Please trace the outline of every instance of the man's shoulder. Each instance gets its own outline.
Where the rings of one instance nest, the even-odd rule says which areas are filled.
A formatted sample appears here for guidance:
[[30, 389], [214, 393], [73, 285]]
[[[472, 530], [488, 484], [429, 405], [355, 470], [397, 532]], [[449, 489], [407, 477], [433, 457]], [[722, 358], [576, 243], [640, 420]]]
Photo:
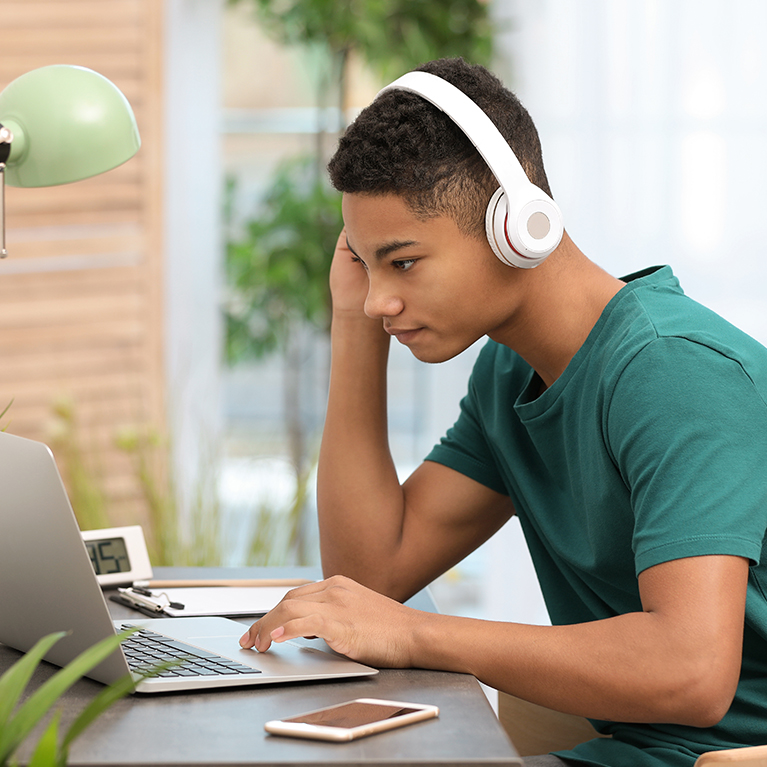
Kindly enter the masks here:
[[676, 342], [686, 342], [697, 347], [703, 356], [712, 353], [731, 358], [745, 365], [767, 366], [767, 350], [762, 344], [717, 313], [686, 295], [668, 266], [639, 273], [639, 279], [629, 282], [629, 288], [619, 302], [606, 323], [601, 345], [604, 351], [616, 355], [616, 362], [623, 365], [651, 345], [657, 354], [665, 347], [677, 347]]
[[691, 344], [703, 356], [714, 354], [729, 358], [748, 368], [753, 366], [767, 370], [767, 348], [754, 338], [711, 309], [699, 303], [680, 291], [666, 290], [639, 290], [634, 297], [639, 307], [645, 330], [641, 342], [658, 347], [677, 347], [679, 342]]

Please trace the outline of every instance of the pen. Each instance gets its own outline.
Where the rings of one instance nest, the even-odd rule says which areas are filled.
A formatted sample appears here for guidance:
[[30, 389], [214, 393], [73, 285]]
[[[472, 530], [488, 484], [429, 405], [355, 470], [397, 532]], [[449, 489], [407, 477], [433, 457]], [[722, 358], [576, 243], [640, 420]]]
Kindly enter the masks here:
[[152, 593], [149, 589], [134, 584], [130, 590], [130, 594], [136, 594], [150, 598], [157, 598], [157, 596], [163, 596], [169, 600], [167, 606], [178, 610], [184, 609], [184, 604], [176, 601], [171, 601], [167, 594], [163, 593], [156, 595]]
[[118, 591], [122, 598], [132, 606], [145, 609], [155, 613], [163, 611], [163, 606], [151, 599], [128, 589], [119, 588]]

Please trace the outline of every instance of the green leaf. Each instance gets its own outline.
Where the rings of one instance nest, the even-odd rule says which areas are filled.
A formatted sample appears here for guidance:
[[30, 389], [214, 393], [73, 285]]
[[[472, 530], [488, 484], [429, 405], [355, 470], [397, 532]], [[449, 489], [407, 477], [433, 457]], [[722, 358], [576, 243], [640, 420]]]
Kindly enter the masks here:
[[[6, 415], [6, 414], [12, 405], [14, 400], [12, 399], [4, 409], [0, 413], [0, 418], [1, 418]], [[0, 429], [0, 431], [5, 431], [7, 427], [7, 426]]]
[[55, 715], [38, 742], [27, 767], [58, 767], [58, 765], [64, 765], [66, 761], [66, 752], [59, 753], [57, 748], [59, 724], [62, 712], [58, 711]]
[[[67, 752], [70, 745], [91, 724], [113, 704], [133, 691], [138, 682], [128, 674], [102, 690], [80, 713], [67, 732], [62, 742], [62, 749]], [[177, 659], [156, 664], [141, 674], [142, 678], [153, 676], [160, 672], [177, 666], [184, 662], [184, 658]]]
[[67, 732], [62, 743], [62, 749], [68, 750], [69, 745], [99, 716], [117, 701], [133, 691], [137, 683], [131, 676], [126, 675], [101, 691], [78, 716]]
[[109, 656], [126, 636], [134, 633], [136, 628], [106, 638], [83, 652], [65, 667], [60, 670], [32, 694], [18, 710], [15, 715], [0, 732], [0, 764], [9, 757], [64, 692], [79, 679]]
[[[32, 648], [0, 677], [0, 733], [5, 733], [7, 724], [12, 711], [40, 661], [54, 644], [66, 634], [66, 632], [59, 632], [42, 637]], [[0, 764], [8, 756], [0, 751]]]

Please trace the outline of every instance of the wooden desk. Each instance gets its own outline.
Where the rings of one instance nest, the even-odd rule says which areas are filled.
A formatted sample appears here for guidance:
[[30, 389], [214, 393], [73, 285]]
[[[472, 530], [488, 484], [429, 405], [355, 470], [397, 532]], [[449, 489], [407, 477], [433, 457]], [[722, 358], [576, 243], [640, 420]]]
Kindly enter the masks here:
[[[373, 763], [378, 767], [447, 767], [461, 765], [519, 765], [515, 752], [475, 678], [466, 675], [419, 670], [383, 670], [372, 679], [277, 685], [214, 691], [131, 696], [119, 702], [93, 725], [71, 748], [70, 765], [122, 767], [220, 766], [268, 765], [276, 767], [299, 765], [365, 765]], [[263, 729], [264, 722], [357, 697], [375, 697], [434, 704], [440, 707], [440, 718], [345, 744], [335, 744], [267, 736]], [[156, 568], [156, 577], [294, 577], [297, 569], [206, 569]], [[78, 711], [102, 688], [96, 681], [80, 680], [64, 698], [64, 725], [73, 720]], [[19, 652], [0, 644], [0, 673], [20, 656]], [[34, 687], [55, 673], [55, 667], [44, 663], [32, 679]], [[137, 617], [133, 611], [109, 602], [115, 618]], [[420, 609], [431, 609], [428, 594], [417, 594], [412, 604]], [[27, 751], [21, 753], [22, 761], [30, 755]]]

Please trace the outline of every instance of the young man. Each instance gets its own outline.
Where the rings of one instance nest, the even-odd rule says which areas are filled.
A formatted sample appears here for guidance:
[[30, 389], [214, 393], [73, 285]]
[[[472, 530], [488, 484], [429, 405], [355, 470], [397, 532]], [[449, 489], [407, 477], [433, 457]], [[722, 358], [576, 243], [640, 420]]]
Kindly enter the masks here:
[[[646, 766], [691, 765], [703, 751], [767, 742], [767, 572], [761, 558], [767, 521], [767, 350], [685, 296], [668, 266], [618, 280], [590, 262], [565, 233], [557, 249], [535, 269], [514, 269], [497, 259], [484, 234], [485, 207], [499, 184], [468, 138], [446, 115], [419, 95], [391, 89], [381, 94], [350, 127], [329, 167], [333, 183], [343, 194], [344, 229], [330, 269], [333, 306], [331, 387], [319, 469], [318, 493], [323, 567], [328, 580], [297, 589], [243, 637], [242, 644], [265, 652], [273, 642], [314, 634], [345, 655], [381, 667], [421, 667], [471, 673], [488, 685], [549, 708], [591, 718], [599, 731], [610, 735], [537, 763]], [[543, 627], [423, 614], [400, 604], [495, 533], [515, 513], [520, 518], [554, 625]], [[407, 481], [399, 483], [387, 444], [386, 365], [391, 336], [426, 362], [446, 361], [486, 335], [490, 338], [478, 359], [456, 424]], [[548, 193], [537, 134], [526, 111], [495, 77], [460, 60], [440, 60], [420, 67], [458, 87], [489, 115], [516, 155], [531, 181]]]

